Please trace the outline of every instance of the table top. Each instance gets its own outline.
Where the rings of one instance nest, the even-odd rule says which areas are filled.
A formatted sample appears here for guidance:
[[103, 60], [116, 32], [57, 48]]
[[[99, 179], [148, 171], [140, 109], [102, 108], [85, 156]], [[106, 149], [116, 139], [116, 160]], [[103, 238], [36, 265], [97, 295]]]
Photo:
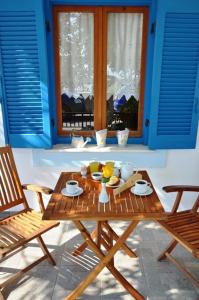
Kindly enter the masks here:
[[[109, 202], [105, 204], [99, 203], [98, 199], [101, 187], [101, 183], [93, 180], [88, 176], [86, 179], [81, 177], [80, 173], [65, 172], [61, 173], [54, 191], [48, 204], [44, 214], [43, 219], [50, 220], [94, 220], [98, 221], [103, 220], [159, 220], [166, 219], [166, 214], [149, 177], [146, 171], [138, 171], [142, 174], [142, 178], [150, 182], [153, 189], [153, 194], [146, 196], [137, 196], [131, 193], [129, 189], [116, 196], [113, 195], [113, 188], [106, 188], [109, 195]], [[61, 191], [65, 186], [68, 179], [78, 180], [79, 186], [83, 188], [84, 192], [80, 196], [74, 197], [68, 197], [61, 194]]]

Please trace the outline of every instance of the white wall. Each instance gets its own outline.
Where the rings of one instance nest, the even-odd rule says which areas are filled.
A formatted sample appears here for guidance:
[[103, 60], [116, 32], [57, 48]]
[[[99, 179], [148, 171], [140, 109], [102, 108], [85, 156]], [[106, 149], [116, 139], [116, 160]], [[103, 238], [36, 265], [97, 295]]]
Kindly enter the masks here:
[[[120, 160], [125, 161], [132, 161], [137, 167], [146, 168], [151, 178], [155, 188], [166, 210], [170, 210], [173, 202], [172, 200], [174, 195], [165, 194], [162, 190], [163, 186], [172, 184], [184, 184], [199, 185], [199, 134], [198, 136], [196, 149], [190, 150], [172, 150], [161, 152], [150, 151], [142, 148], [136, 147], [130, 152], [123, 151], [119, 153]], [[106, 151], [101, 154], [97, 151], [88, 153], [84, 152], [83, 154], [71, 151], [57, 150], [13, 149], [16, 162], [20, 178], [22, 183], [32, 183], [44, 185], [53, 188], [55, 185], [61, 171], [78, 170], [80, 163], [80, 159], [82, 156], [84, 161], [93, 158], [106, 160], [110, 160], [110, 154], [112, 159], [118, 160], [118, 151], [114, 152]], [[27, 192], [27, 196], [30, 204], [33, 208], [38, 208], [35, 195], [31, 192]], [[147, 160], [150, 154], [157, 155], [158, 159], [162, 157], [162, 163], [157, 164], [153, 156], [152, 164], [147, 164]], [[0, 144], [4, 146], [4, 139], [2, 123], [2, 119], [0, 115]], [[182, 202], [181, 208], [188, 208], [192, 202], [192, 198], [190, 197]], [[40, 161], [39, 156], [46, 157], [47, 164], [44, 160]], [[47, 199], [45, 196], [45, 201], [47, 204]], [[56, 165], [56, 161], [60, 161]]]

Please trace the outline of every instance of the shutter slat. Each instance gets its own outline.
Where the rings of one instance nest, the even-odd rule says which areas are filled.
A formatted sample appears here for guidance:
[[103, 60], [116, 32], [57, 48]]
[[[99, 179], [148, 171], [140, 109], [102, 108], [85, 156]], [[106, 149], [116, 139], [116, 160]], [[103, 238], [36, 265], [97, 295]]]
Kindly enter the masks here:
[[[32, 20], [30, 16], [29, 18], [31, 19], [28, 20], [23, 19], [23, 15], [22, 17], [21, 15], [21, 18], [16, 20], [8, 19], [10, 18], [5, 19], [5, 22], [4, 20], [0, 21], [0, 28], [5, 26], [8, 27], [12, 27], [12, 26], [16, 28], [19, 26], [23, 26], [27, 28], [27, 26], [31, 28], [31, 27], [36, 25], [36, 23], [33, 16]], [[23, 20], [22, 22], [22, 18]]]
[[17, 56], [15, 57], [23, 55], [27, 57], [30, 57], [31, 54], [35, 54], [37, 58], [38, 56], [38, 50], [36, 49], [31, 49], [27, 50], [24, 52], [25, 51], [21, 49], [21, 50], [19, 49], [18, 51], [6, 49], [4, 52], [3, 48], [1, 51], [3, 58], [10, 57], [11, 54], [12, 57], [10, 58]]

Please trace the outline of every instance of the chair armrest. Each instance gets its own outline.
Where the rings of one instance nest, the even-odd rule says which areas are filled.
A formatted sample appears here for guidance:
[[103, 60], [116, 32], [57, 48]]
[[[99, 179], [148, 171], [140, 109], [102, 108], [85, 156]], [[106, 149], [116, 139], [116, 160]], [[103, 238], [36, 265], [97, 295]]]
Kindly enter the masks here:
[[53, 190], [50, 188], [42, 186], [30, 184], [23, 184], [22, 187], [23, 189], [28, 190], [35, 192], [41, 193], [49, 195], [52, 194]]
[[[199, 186], [183, 185], [170, 185], [172, 186], [167, 186], [163, 187], [163, 190], [168, 193], [173, 192], [177, 192], [177, 195], [172, 209], [171, 214], [173, 214], [177, 212], [182, 196], [183, 192], [199, 192]], [[196, 203], [193, 207], [194, 211], [196, 209], [195, 206], [197, 205]]]
[[170, 192], [182, 192], [186, 191], [195, 192], [199, 192], [199, 186], [183, 185], [169, 185], [171, 186], [167, 186], [163, 187], [163, 189], [164, 191], [169, 193]]
[[45, 187], [37, 185], [27, 184], [23, 184], [22, 187], [23, 189], [31, 191], [36, 192], [37, 195], [37, 199], [39, 204], [40, 210], [43, 214], [45, 210], [45, 207], [43, 201], [42, 194], [46, 194], [48, 195], [52, 194], [53, 190], [47, 187]]

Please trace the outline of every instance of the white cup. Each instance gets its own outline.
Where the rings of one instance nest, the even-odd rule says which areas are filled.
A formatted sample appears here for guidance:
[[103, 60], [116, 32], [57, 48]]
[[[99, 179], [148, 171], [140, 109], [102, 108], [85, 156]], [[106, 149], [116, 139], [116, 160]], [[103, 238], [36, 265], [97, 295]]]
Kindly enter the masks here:
[[77, 192], [79, 185], [78, 181], [74, 180], [68, 180], [66, 183], [66, 189], [69, 194], [75, 194]]
[[139, 181], [138, 179], [135, 183], [135, 189], [134, 189], [136, 193], [138, 193], [142, 194], [146, 193], [149, 188], [151, 184], [145, 180], [140, 179]]
[[103, 129], [103, 130], [96, 131], [96, 136], [97, 146], [100, 147], [104, 147], [106, 145], [107, 129]]
[[85, 165], [81, 165], [80, 172], [83, 177], [85, 177], [87, 174], [87, 166]]

